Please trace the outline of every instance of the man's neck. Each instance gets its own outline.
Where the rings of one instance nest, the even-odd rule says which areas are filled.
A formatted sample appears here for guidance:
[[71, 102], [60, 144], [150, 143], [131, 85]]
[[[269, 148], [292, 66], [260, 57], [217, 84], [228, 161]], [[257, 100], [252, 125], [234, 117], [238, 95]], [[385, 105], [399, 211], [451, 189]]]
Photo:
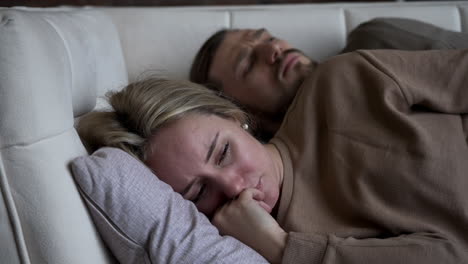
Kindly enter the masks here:
[[282, 122], [283, 116], [278, 116], [278, 117], [262, 115], [258, 114], [253, 114], [255, 122], [254, 127], [254, 136], [258, 139], [264, 143], [268, 142], [274, 135], [279, 128]]
[[[259, 112], [251, 113], [254, 117], [255, 122], [254, 127], [254, 136], [261, 141], [265, 143], [269, 141], [276, 133], [280, 127], [286, 113], [295, 97], [293, 97], [291, 101], [287, 103], [281, 111], [275, 115], [262, 113]], [[318, 64], [318, 62], [312, 60], [308, 68], [307, 72], [302, 80], [298, 83], [296, 91], [297, 92], [304, 81], [306, 79], [311, 76], [314, 72]]]

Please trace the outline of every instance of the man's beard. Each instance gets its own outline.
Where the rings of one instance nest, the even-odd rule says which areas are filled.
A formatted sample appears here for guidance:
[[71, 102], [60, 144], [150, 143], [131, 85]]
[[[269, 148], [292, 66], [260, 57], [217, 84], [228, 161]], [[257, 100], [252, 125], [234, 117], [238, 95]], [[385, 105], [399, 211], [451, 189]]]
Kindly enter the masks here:
[[[280, 75], [281, 66], [284, 60], [288, 55], [292, 53], [296, 53], [301, 55], [310, 60], [310, 64], [304, 64], [300, 63], [300, 67], [302, 67], [300, 75], [302, 76], [299, 78], [290, 86], [294, 88], [294, 92], [281, 108], [276, 111], [274, 115], [276, 119], [282, 119], [287, 110], [292, 102], [299, 87], [310, 73], [311, 73], [316, 63], [306, 55], [299, 49], [291, 48], [292, 49], [285, 50], [282, 54], [281, 59], [277, 63], [276, 68], [277, 79]], [[269, 118], [273, 118], [272, 116]]]
[[[276, 62], [276, 75], [278, 78], [281, 74], [280, 72], [283, 61], [289, 54], [293, 53], [297, 53], [303, 56], [308, 59], [309, 59], [310, 63], [310, 65], [314, 64], [312, 60], [300, 50], [295, 48], [290, 48], [292, 49], [288, 49], [283, 52], [280, 59]], [[302, 82], [304, 78], [303, 77], [300, 81], [301, 84]], [[306, 72], [309, 72], [308, 68], [307, 70], [306, 68]], [[306, 66], [305, 64], [304, 66]]]

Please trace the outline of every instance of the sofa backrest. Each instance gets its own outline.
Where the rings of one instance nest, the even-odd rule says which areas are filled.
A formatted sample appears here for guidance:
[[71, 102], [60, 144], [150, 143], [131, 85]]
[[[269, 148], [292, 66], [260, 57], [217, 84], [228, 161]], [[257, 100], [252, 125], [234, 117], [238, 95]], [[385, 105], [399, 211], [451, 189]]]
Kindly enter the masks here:
[[281, 5], [217, 7], [192, 7], [150, 8], [139, 7], [127, 8], [103, 8], [104, 12], [110, 15], [118, 29], [128, 72], [129, 81], [133, 81], [148, 70], [165, 73], [178, 78], [187, 78], [192, 61], [199, 47], [210, 35], [222, 28], [267, 28], [273, 34], [288, 41], [311, 57], [321, 61], [337, 53], [345, 46], [347, 34], [359, 24], [375, 17], [399, 17], [416, 19], [427, 22], [456, 31], [468, 32], [468, 2], [391, 2], [389, 3], [354, 3]]
[[337, 53], [344, 47], [347, 33], [360, 23], [374, 17], [387, 16], [414, 18], [457, 31], [468, 31], [468, 2], [440, 2], [408, 3], [397, 2], [374, 4], [313, 4], [269, 6], [159, 8], [105, 8], [49, 8], [41, 9], [19, 8], [0, 9], [0, 253], [0, 263], [107, 263], [113, 261], [99, 238], [73, 181], [68, 166], [70, 160], [86, 152], [74, 128], [74, 118], [93, 109], [97, 98], [107, 91], [120, 89], [127, 83], [150, 71], [154, 71], [178, 78], [187, 78], [192, 59], [200, 46], [209, 35], [222, 28], [266, 27], [274, 34], [287, 40], [313, 58], [323, 60]]
[[110, 259], [94, 228], [69, 171], [68, 164], [74, 157], [87, 154], [74, 128], [74, 117], [93, 109], [96, 101], [97, 87], [119, 87], [128, 81], [117, 31], [108, 17], [97, 11], [70, 12], [66, 11], [29, 11], [0, 9], [0, 231], [0, 263], [104, 263]]

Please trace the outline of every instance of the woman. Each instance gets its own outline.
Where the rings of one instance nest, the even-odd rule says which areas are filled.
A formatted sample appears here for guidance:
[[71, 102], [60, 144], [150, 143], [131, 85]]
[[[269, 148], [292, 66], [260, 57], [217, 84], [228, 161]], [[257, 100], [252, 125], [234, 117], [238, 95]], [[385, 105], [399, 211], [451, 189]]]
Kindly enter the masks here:
[[[384, 51], [363, 51], [339, 56], [321, 64], [301, 86], [278, 132], [269, 144], [261, 145], [241, 128], [244, 119], [226, 113], [239, 113], [233, 105], [208, 90], [190, 83], [163, 81], [136, 84], [112, 96], [110, 101], [115, 110], [113, 121], [119, 123], [101, 134], [95, 133], [94, 146], [116, 146], [132, 151], [154, 170], [158, 176], [186, 198], [192, 200], [202, 212], [213, 216], [213, 222], [223, 234], [232, 235], [256, 250], [272, 263], [463, 263], [468, 261], [468, 193], [468, 161], [467, 133], [468, 129], [468, 91], [465, 87], [468, 51], [434, 51], [420, 52]], [[92, 121], [91, 116], [106, 115], [94, 113], [82, 123], [94, 127], [107, 121]], [[112, 134], [117, 143], [104, 140], [104, 134]], [[132, 134], [127, 143], [120, 131]], [[161, 90], [162, 95], [144, 92]], [[224, 112], [211, 106], [223, 106]], [[81, 133], [87, 142], [91, 137]], [[110, 133], [115, 126], [118, 133]]]
[[[199, 85], [190, 82], [151, 78], [129, 85], [121, 91], [108, 94], [108, 100], [114, 111], [92, 112], [82, 118], [78, 125], [78, 132], [91, 152], [103, 146], [108, 146], [120, 148], [146, 163], [159, 178], [170, 185], [185, 198], [194, 202], [199, 210], [209, 216], [213, 216], [215, 211], [227, 203], [233, 206], [242, 202], [242, 210], [249, 210], [253, 217], [263, 217], [273, 231], [281, 234], [284, 241], [286, 234], [269, 214], [274, 210], [278, 200], [282, 176], [282, 164], [278, 151], [270, 144], [263, 145], [248, 133], [247, 117], [244, 112], [228, 100], [222, 98], [215, 92]], [[279, 259], [281, 251], [272, 251], [267, 247], [268, 243], [262, 242], [256, 249], [265, 256], [272, 252], [277, 252]], [[229, 213], [237, 213], [226, 211], [226, 215], [219, 211], [214, 218], [214, 223], [220, 227]], [[272, 242], [276, 241], [266, 236], [259, 241]], [[270, 262], [278, 262], [270, 257]]]

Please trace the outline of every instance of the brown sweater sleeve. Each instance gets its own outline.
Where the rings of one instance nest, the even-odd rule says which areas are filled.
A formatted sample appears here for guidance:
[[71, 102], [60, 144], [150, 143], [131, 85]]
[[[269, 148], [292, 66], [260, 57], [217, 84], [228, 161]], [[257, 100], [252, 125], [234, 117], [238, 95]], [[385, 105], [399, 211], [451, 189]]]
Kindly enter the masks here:
[[468, 49], [464, 50], [425, 51], [415, 52], [393, 51], [360, 51], [359, 53], [366, 58], [376, 67], [395, 81], [401, 89], [409, 105], [413, 109], [423, 108], [422, 109], [436, 112], [452, 114], [468, 114]]
[[428, 264], [435, 263], [460, 263], [461, 260], [454, 256], [452, 246], [445, 238], [436, 234], [422, 233], [417, 233], [390, 238], [383, 239], [371, 238], [367, 239], [341, 238], [331, 235], [327, 236], [290, 232], [287, 244], [283, 257], [282, 263], [295, 263], [299, 264], [304, 263], [339, 264], [384, 263], [424, 263]]

